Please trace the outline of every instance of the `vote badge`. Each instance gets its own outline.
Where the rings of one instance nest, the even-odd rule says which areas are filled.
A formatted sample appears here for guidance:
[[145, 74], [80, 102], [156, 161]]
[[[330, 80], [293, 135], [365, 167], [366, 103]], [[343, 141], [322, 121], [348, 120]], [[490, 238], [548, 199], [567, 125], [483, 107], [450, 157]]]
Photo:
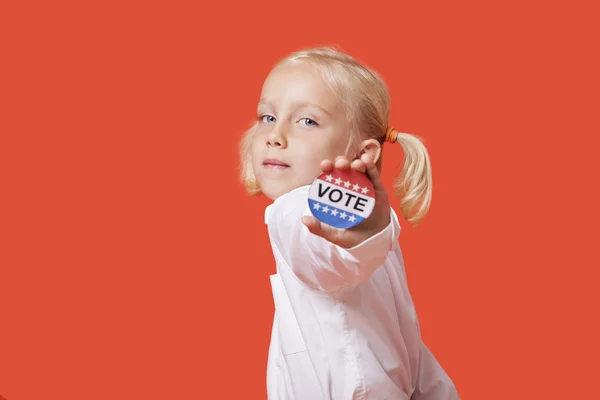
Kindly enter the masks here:
[[335, 169], [323, 173], [315, 179], [309, 190], [308, 199], [310, 210], [315, 217], [322, 222], [337, 228], [350, 228], [363, 222], [371, 213], [375, 204], [375, 195], [372, 183], [365, 174], [350, 168], [345, 170]]

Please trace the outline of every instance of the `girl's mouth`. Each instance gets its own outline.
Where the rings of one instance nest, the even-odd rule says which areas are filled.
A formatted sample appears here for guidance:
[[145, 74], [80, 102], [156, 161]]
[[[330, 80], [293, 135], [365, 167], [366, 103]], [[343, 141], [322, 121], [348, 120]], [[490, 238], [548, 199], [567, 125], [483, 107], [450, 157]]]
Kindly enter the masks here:
[[263, 161], [263, 165], [267, 168], [274, 169], [284, 169], [289, 167], [289, 165], [279, 160], [275, 159], [266, 159]]

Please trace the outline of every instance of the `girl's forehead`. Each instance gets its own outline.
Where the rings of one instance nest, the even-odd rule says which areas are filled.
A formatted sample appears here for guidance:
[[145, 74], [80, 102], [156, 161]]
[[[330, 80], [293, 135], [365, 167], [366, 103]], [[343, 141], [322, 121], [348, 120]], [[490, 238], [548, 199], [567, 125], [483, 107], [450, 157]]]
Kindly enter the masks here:
[[266, 87], [279, 85], [283, 82], [304, 82], [309, 85], [312, 83], [324, 83], [322, 78], [317, 68], [307, 63], [285, 63], [277, 66], [273, 68], [265, 80], [264, 85]]
[[331, 107], [337, 103], [337, 99], [331, 88], [324, 79], [317, 68], [307, 63], [287, 63], [276, 66], [269, 74], [264, 82], [261, 95], [261, 99], [273, 102], [293, 97], [299, 100], [313, 101], [317, 101], [325, 103]]

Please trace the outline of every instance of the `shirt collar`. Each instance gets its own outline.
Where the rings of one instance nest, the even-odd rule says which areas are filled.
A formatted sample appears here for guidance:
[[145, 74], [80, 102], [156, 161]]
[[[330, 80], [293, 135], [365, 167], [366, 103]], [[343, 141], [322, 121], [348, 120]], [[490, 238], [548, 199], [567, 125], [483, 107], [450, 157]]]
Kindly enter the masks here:
[[271, 208], [273, 204], [271, 204], [267, 206], [265, 210], [265, 224], [268, 224], [269, 217]]

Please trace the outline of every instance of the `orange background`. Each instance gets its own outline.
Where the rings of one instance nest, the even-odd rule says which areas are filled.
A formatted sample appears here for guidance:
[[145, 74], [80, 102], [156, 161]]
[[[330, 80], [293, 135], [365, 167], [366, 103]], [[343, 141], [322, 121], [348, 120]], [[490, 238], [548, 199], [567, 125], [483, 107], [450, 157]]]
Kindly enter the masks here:
[[[424, 339], [456, 384], [462, 399], [552, 399], [597, 397], [598, 350], [598, 294], [598, 113], [597, 10], [579, 3], [454, 1], [348, 3], [309, 0], [300, 2], [123, 2], [1, 2], [0, 16], [0, 394], [10, 400], [47, 399], [265, 399], [265, 372], [273, 307], [268, 276], [275, 271], [262, 216], [267, 200], [247, 197], [238, 182], [237, 144], [241, 133], [253, 119], [262, 82], [272, 64], [292, 50], [320, 44], [335, 44], [381, 73], [392, 95], [392, 123], [400, 130], [420, 135], [430, 150], [433, 170], [433, 201], [430, 213], [416, 230], [403, 220], [400, 240], [405, 256], [409, 283], [422, 326]], [[386, 146], [385, 184], [390, 185], [402, 162], [401, 148]]]

